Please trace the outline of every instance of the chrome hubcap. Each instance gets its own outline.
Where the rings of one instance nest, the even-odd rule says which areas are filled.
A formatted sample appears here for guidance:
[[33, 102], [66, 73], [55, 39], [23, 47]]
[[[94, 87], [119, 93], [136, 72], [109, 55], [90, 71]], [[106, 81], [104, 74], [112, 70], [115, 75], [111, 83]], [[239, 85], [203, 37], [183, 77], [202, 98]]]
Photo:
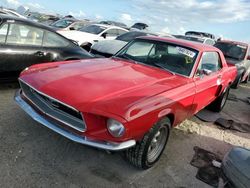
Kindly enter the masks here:
[[167, 128], [165, 127], [161, 127], [158, 131], [154, 136], [148, 149], [147, 157], [148, 161], [148, 162], [152, 163], [153, 162], [158, 158], [162, 151], [165, 145], [167, 138]]
[[227, 97], [227, 92], [228, 92], [227, 90], [224, 94], [221, 104], [221, 108], [222, 107], [225, 105]]

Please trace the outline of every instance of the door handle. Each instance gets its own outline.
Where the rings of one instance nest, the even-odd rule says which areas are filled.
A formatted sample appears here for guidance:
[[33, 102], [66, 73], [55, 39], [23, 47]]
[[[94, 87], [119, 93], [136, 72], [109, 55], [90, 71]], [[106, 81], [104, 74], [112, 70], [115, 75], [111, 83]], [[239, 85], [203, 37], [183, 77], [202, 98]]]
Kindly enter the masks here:
[[37, 51], [36, 53], [35, 51], [35, 55], [39, 57], [45, 56], [45, 52], [41, 51]]
[[217, 78], [217, 85], [221, 85], [222, 81], [222, 75], [218, 75]]

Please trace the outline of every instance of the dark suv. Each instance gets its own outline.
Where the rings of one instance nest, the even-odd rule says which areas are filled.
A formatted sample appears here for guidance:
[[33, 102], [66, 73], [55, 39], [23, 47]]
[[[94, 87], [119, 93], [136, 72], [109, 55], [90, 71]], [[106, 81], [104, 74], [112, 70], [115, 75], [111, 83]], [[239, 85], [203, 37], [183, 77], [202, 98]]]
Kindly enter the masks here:
[[249, 81], [250, 69], [250, 46], [249, 44], [235, 41], [221, 40], [214, 45], [214, 46], [220, 49], [223, 53], [226, 59], [228, 64], [231, 64], [236, 66], [237, 68], [237, 76], [233, 84], [232, 83], [232, 88], [237, 88], [238, 86], [241, 82], [246, 83]]
[[87, 58], [93, 57], [90, 54], [81, 48], [76, 44], [57, 33], [48, 27], [28, 20], [12, 17], [0, 15], [0, 20], [0, 81], [9, 80], [17, 77], [22, 70], [31, 65], [39, 63], [56, 61], [73, 60]]

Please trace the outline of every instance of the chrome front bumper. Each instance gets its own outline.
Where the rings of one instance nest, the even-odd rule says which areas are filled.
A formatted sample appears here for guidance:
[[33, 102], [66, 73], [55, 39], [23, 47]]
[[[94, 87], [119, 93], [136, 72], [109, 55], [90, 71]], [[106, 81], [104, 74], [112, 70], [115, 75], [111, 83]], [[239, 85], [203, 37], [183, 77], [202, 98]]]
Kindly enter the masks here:
[[70, 132], [61, 128], [55, 124], [49, 121], [39, 114], [26, 102], [21, 98], [20, 93], [21, 90], [18, 90], [16, 93], [14, 98], [17, 104], [30, 116], [36, 121], [48, 128], [69, 139], [75, 142], [93, 147], [111, 151], [117, 151], [126, 149], [131, 147], [135, 145], [137, 141], [133, 140], [129, 140], [124, 142], [108, 142], [95, 140], [88, 138], [84, 136], [80, 136], [76, 134]]

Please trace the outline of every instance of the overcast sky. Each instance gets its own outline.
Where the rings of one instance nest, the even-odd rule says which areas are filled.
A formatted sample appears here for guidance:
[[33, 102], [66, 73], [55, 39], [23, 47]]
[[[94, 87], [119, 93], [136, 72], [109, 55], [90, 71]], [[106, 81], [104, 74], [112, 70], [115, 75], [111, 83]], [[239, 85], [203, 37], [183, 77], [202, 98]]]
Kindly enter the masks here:
[[175, 34], [184, 34], [185, 31], [190, 30], [194, 30], [208, 32], [215, 34], [217, 36], [222, 36], [226, 38], [237, 40], [250, 42], [250, 0], [178, 0], [0, 0], [0, 5], [15, 8], [21, 5], [29, 6], [31, 10], [46, 12], [57, 13], [64, 15], [69, 14], [81, 18], [85, 18], [101, 20], [111, 20], [124, 22], [129, 26], [135, 22], [145, 22], [150, 26], [150, 30], [157, 32], [163, 32]]

